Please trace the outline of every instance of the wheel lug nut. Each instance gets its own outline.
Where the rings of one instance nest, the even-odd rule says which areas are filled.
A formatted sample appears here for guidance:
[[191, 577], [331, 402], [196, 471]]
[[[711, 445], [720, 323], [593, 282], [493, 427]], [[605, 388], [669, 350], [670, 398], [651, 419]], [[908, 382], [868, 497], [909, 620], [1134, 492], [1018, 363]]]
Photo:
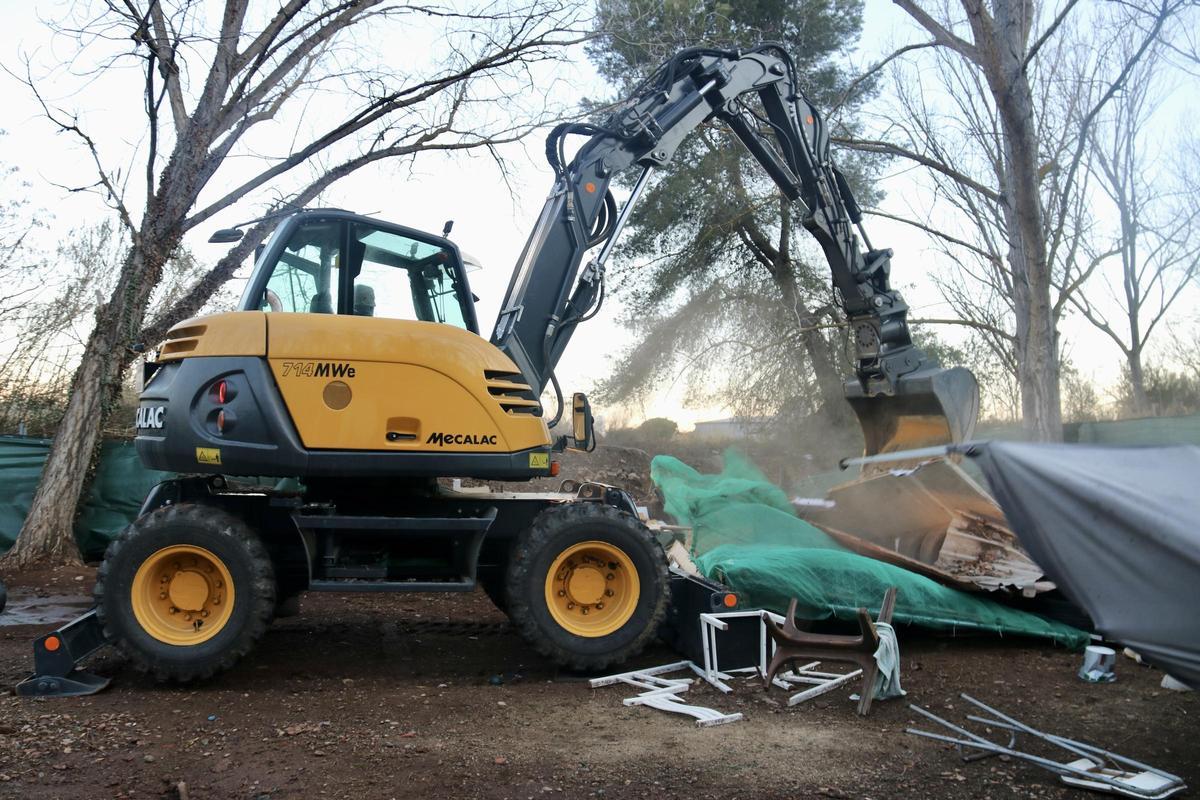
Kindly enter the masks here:
[[205, 617], [209, 616], [209, 612], [207, 610], [203, 610], [201, 613], [202, 616]]
[[165, 583], [169, 582], [170, 578], [169, 576], [165, 575], [163, 575], [160, 580], [160, 582]]
[[575, 604], [573, 602], [569, 602], [566, 607], [570, 610], [575, 608]]
[[159, 594], [160, 599], [166, 599], [168, 595], [167, 594], [166, 592], [160, 592], [160, 596]]
[[219, 605], [220, 601], [220, 599], [221, 598], [217, 597], [212, 600], [213, 605]]
[[172, 606], [171, 608], [170, 606], [169, 613], [171, 614], [175, 614], [179, 611], [176, 607]]
[[612, 573], [608, 573], [606, 576], [606, 580], [610, 581], [615, 579], [615, 575]]
[[588, 614], [589, 610], [587, 606], [583, 606], [581, 610], [584, 615]]
[[598, 602], [596, 605], [597, 610], [601, 610], [605, 607], [604, 606], [603, 602]]
[[558, 596], [561, 597], [565, 597], [566, 593], [563, 589], [558, 591]]
[[187, 613], [185, 616], [185, 620], [190, 621], [191, 621], [193, 617], [191, 613]]
[[614, 595], [614, 591], [610, 589], [606, 589], [605, 594], [605, 595], [609, 597], [613, 597]]
[[215, 581], [215, 584], [218, 589], [219, 588], [223, 587], [223, 582], [219, 579]]

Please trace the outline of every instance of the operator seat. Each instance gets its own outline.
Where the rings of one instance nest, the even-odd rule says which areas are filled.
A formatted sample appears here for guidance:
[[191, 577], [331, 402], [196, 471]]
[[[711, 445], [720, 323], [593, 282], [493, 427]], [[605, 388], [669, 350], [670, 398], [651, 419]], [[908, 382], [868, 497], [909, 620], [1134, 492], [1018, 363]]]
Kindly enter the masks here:
[[361, 316], [374, 316], [375, 304], [375, 291], [370, 285], [364, 284], [355, 284], [354, 291], [353, 314]]
[[331, 297], [329, 291], [319, 291], [311, 298], [309, 312], [311, 313], [330, 314], [334, 313]]

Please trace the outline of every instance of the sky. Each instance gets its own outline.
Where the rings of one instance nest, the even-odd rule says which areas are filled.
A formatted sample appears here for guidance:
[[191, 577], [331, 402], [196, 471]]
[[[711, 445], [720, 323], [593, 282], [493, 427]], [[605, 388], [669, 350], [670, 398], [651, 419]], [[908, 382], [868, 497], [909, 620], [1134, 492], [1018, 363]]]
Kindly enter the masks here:
[[[456, 220], [452, 238], [485, 266], [470, 276], [473, 291], [481, 298], [477, 308], [483, 334], [489, 334], [512, 268], [550, 188], [553, 177], [541, 154], [541, 134], [536, 134], [523, 145], [505, 149], [512, 170], [506, 183], [486, 157], [421, 156], [411, 168], [388, 165], [367, 168], [338, 183], [323, 198], [323, 205], [342, 207], [437, 233], [448, 219]], [[54, 185], [76, 184], [93, 171], [88, 154], [68, 137], [55, 134], [27, 89], [10, 76], [0, 75], [5, 112], [0, 121], [0, 163], [19, 165], [24, 178], [32, 183], [30, 205], [49, 210], [54, 220], [44, 235], [48, 249], [62, 230], [99, 221], [109, 212], [95, 194], [69, 193]], [[104, 152], [126, 152], [138, 142], [139, 75], [129, 70], [111, 72], [81, 88], [80, 80], [53, 82], [43, 88], [59, 107], [77, 110]], [[894, 248], [893, 278], [918, 316], [949, 315], [928, 276], [929, 264], [943, 260], [927, 235], [899, 223], [875, 219], [868, 224], [873, 243]], [[70, 3], [7, 1], [0, 36], [0, 64], [17, 72], [26, 53], [42, 66], [75, 58], [70, 41], [50, 36], [43, 19], [61, 19]], [[565, 392], [586, 390], [607, 372], [607, 364], [631, 338], [616, 321], [621, 309], [607, 302], [600, 315], [578, 329], [557, 370]], [[897, 45], [925, 38], [890, 0], [865, 0], [864, 33], [854, 63], [867, 66]], [[1103, 384], [1116, 380], [1119, 353], [1100, 335], [1068, 319], [1063, 329], [1073, 342], [1072, 359], [1087, 375]], [[685, 408], [683, 379], [644, 406], [626, 409], [629, 420], [666, 415], [688, 429], [695, 421], [728, 415], [723, 408]], [[901, 215], [929, 203], [928, 189], [910, 169], [897, 164], [884, 182], [884, 210]], [[609, 92], [581, 56], [559, 75], [552, 94], [565, 105], [583, 95], [604, 96]], [[253, 206], [240, 206], [219, 215], [185, 240], [198, 259], [216, 261], [223, 247], [205, 242], [210, 231], [255, 217]], [[403, 53], [437, 52], [436, 42], [426, 33], [405, 37]], [[278, 149], [288, 133], [279, 126], [260, 140], [263, 150]], [[233, 165], [211, 194], [233, 184], [238, 172], [254, 165]], [[368, 42], [381, 53], [397, 53], [392, 42]], [[308, 108], [307, 113], [337, 112], [326, 103]], [[1167, 105], [1166, 116], [1179, 113], [1183, 99]]]

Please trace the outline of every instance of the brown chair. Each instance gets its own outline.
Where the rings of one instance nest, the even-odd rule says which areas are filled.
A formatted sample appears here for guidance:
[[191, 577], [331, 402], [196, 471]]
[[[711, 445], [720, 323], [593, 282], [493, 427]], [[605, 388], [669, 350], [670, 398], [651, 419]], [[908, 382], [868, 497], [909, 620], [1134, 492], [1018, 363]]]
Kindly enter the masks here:
[[[770, 662], [764, 681], [764, 688], [769, 689], [775, 676], [792, 662], [815, 660], [854, 663], [863, 670], [858, 709], [858, 715], [868, 715], [873, 696], [873, 689], [878, 670], [874, 655], [879, 646], [879, 636], [866, 608], [859, 608], [857, 612], [860, 631], [859, 636], [816, 634], [800, 631], [794, 622], [797, 600], [793, 599], [789, 605], [784, 624], [780, 627], [770, 619], [765, 620], [768, 633], [776, 644], [776, 651]], [[890, 624], [894, 610], [897, 591], [896, 587], [890, 587], [885, 593], [877, 621]]]

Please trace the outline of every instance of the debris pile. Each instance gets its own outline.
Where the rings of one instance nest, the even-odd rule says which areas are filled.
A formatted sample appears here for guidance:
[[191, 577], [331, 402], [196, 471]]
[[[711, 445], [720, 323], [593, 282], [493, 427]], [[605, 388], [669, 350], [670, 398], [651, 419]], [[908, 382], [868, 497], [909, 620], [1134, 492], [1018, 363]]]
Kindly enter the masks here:
[[795, 597], [798, 617], [813, 620], [833, 618], [853, 621], [861, 606], [876, 613], [886, 590], [894, 585], [899, 591], [894, 621], [942, 631], [974, 630], [1041, 637], [1078, 650], [1088, 643], [1088, 633], [1071, 626], [997, 603], [980, 591], [963, 591], [890, 561], [865, 556], [809, 522], [798, 518], [788, 496], [736, 453], [727, 453], [720, 475], [703, 475], [674, 458], [659, 455], [652, 463], [652, 477], [665, 498], [665, 510], [681, 524], [692, 526], [690, 551], [698, 572], [723, 583], [739, 594], [743, 605], [782, 612]]
[[796, 504], [799, 516], [813, 523], [854, 552], [896, 564], [950, 586], [970, 591], [1016, 590], [1029, 597], [1054, 588], [1021, 545], [996, 502], [956, 464], [940, 458], [902, 470], [865, 475], [831, 489], [825, 505]]

